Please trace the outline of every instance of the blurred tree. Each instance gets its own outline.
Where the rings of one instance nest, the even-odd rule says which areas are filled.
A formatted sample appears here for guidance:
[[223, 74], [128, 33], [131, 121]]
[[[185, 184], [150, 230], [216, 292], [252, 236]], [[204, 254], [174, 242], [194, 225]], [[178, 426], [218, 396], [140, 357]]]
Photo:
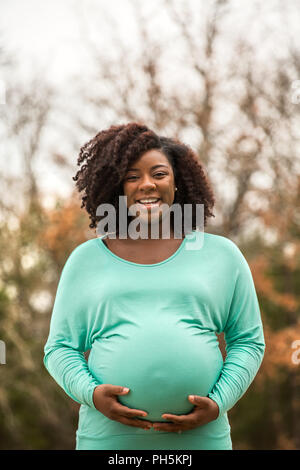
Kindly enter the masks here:
[[[300, 172], [299, 146], [299, 108], [292, 100], [292, 85], [300, 67], [300, 57], [295, 47], [290, 45], [284, 62], [274, 56], [268, 56], [268, 63], [262, 67], [257, 58], [255, 49], [247, 39], [240, 38], [227, 48], [228, 57], [224, 58], [223, 45], [223, 24], [231, 13], [229, 1], [215, 0], [207, 7], [201, 28], [195, 25], [193, 7], [187, 3], [179, 5], [165, 0], [163, 5], [176, 32], [166, 39], [154, 35], [140, 2], [132, 1], [133, 15], [139, 35], [135, 56], [118, 35], [118, 25], [115, 18], [105, 18], [110, 25], [114, 40], [116, 59], [112, 60], [104, 55], [102, 44], [89, 36], [89, 27], [84, 28], [83, 39], [87, 44], [96, 67], [95, 82], [98, 86], [81, 89], [78, 94], [83, 97], [83, 107], [89, 106], [95, 117], [93, 126], [83, 116], [75, 120], [91, 137], [99, 131], [97, 115], [108, 116], [108, 121], [112, 123], [136, 120], [144, 122], [158, 132], [179, 137], [189, 143], [190, 138], [211, 179], [216, 195], [216, 219], [212, 220], [209, 230], [237, 239], [260, 226], [259, 217], [255, 215], [257, 207], [264, 208], [273, 192], [280, 195], [285, 188], [285, 179], [287, 175], [295, 177]], [[167, 54], [170, 41], [179, 49], [178, 57], [173, 58]], [[176, 80], [170, 73], [176, 66]], [[268, 81], [263, 79], [268, 73]]]
[[48, 212], [41, 207], [37, 215], [37, 208], [32, 205], [28, 206], [28, 210], [20, 216], [18, 227], [10, 228], [7, 223], [2, 224], [0, 234], [0, 257], [1, 261], [0, 274], [1, 283], [0, 288], [0, 338], [5, 341], [7, 354], [6, 364], [1, 367], [0, 402], [0, 419], [1, 423], [0, 436], [1, 448], [14, 449], [38, 449], [75, 448], [74, 432], [79, 404], [69, 399], [48, 374], [43, 365], [43, 347], [49, 331], [49, 320], [60, 274], [70, 251], [82, 242], [86, 240], [88, 221], [80, 209], [80, 204], [76, 201], [65, 205], [58, 201], [57, 208]]
[[[74, 447], [74, 436], [67, 431], [75, 426], [76, 419], [73, 410], [77, 405], [67, 400], [64, 393], [49, 379], [49, 375], [43, 365], [43, 345], [49, 326], [48, 321], [57, 284], [58, 268], [43, 246], [38, 244], [39, 236], [47, 224], [47, 216], [41, 202], [41, 191], [35, 166], [35, 162], [40, 154], [40, 147], [51, 108], [52, 89], [42, 80], [37, 78], [30, 83], [19, 83], [12, 78], [14, 67], [5, 73], [11, 78], [7, 83], [6, 104], [1, 109], [1, 123], [0, 130], [3, 149], [8, 153], [13, 153], [12, 157], [18, 169], [18, 161], [22, 163], [18, 176], [12, 173], [5, 167], [5, 160], [1, 161], [1, 196], [0, 200], [1, 216], [0, 243], [0, 337], [6, 344], [6, 364], [1, 366], [0, 401], [0, 440], [2, 449], [20, 449], [59, 448], [61, 441], [58, 431], [62, 432], [66, 431], [64, 446]], [[6, 154], [4, 158], [10, 164]]]
[[[261, 235], [244, 242], [243, 249], [248, 254], [262, 312], [267, 347], [262, 365], [253, 385], [244, 397], [230, 413], [233, 425], [233, 435], [239, 448], [266, 449], [300, 449], [300, 431], [299, 427], [300, 417], [300, 401], [299, 396], [300, 376], [299, 372], [300, 362], [300, 229], [299, 207], [300, 199], [300, 177], [295, 179], [291, 174], [290, 181], [286, 181], [289, 191], [282, 195], [273, 192], [268, 209], [258, 209], [257, 213], [266, 230], [272, 229], [273, 241], [269, 244]], [[280, 205], [283, 211], [277, 211]]]

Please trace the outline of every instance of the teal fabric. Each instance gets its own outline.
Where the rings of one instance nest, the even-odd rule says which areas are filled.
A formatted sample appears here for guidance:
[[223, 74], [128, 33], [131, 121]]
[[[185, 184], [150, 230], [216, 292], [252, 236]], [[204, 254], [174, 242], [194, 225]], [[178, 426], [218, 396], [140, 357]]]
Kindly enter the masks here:
[[[204, 232], [194, 231], [186, 236], [175, 253], [164, 261], [150, 265], [138, 264], [120, 258], [107, 248], [100, 237], [88, 240], [75, 248], [68, 258], [62, 271], [58, 286], [51, 319], [49, 336], [44, 349], [44, 364], [51, 375], [71, 398], [81, 404], [76, 439], [76, 449], [122, 450], [127, 449], [232, 449], [231, 430], [227, 413], [244, 394], [255, 377], [263, 359], [265, 344], [259, 306], [250, 268], [239, 248], [228, 238]], [[109, 419], [95, 408], [92, 398], [94, 387], [103, 383], [130, 387], [128, 395], [118, 396], [119, 401], [126, 406], [147, 411], [148, 415], [145, 419], [153, 421], [166, 421], [160, 416], [164, 413], [183, 414], [191, 412], [194, 406], [188, 400], [188, 394], [207, 396], [216, 401], [220, 410], [219, 417], [211, 422], [180, 434], [137, 428]], [[227, 356], [223, 362], [216, 333], [225, 333]], [[88, 362], [83, 354], [90, 350]]]

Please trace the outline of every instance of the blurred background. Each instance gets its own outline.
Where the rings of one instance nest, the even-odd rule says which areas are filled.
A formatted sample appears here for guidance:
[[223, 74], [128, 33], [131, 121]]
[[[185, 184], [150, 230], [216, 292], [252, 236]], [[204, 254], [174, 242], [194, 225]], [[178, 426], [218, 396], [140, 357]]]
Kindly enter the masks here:
[[[43, 365], [43, 348], [48, 336], [49, 324], [58, 281], [66, 259], [77, 245], [95, 236], [72, 179], [77, 170], [77, 157], [81, 146], [99, 131], [112, 125], [141, 120], [158, 133], [180, 138], [195, 150], [206, 169], [216, 195], [215, 217], [206, 230], [229, 238], [237, 243], [250, 265], [259, 298], [267, 347], [263, 363], [254, 381], [244, 396], [229, 413], [234, 449], [300, 449], [300, 316], [300, 154], [300, 0], [243, 1], [153, 0], [149, 2], [126, 0], [44, 0], [7, 0], [0, 3], [0, 335], [2, 349], [0, 372], [0, 449], [74, 449], [79, 405], [71, 400], [49, 375]], [[220, 346], [225, 358], [224, 341], [220, 334]]]

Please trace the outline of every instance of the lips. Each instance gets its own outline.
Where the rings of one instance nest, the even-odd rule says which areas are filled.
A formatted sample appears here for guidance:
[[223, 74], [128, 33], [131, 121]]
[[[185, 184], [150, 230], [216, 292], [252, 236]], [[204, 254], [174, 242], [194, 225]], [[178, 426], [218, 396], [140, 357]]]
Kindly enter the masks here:
[[[156, 203], [160, 201], [160, 198], [148, 197], [150, 198], [141, 198], [140, 200], [136, 200], [136, 204], [137, 203], [145, 204]], [[143, 201], [145, 202], [142, 202]]]
[[[162, 199], [158, 198], [157, 199], [152, 201], [148, 201], [146, 200], [148, 199], [137, 200], [136, 203], [142, 205], [147, 208], [152, 208], [159, 207], [161, 200]], [[143, 201], [147, 201], [148, 202], [141, 202]]]

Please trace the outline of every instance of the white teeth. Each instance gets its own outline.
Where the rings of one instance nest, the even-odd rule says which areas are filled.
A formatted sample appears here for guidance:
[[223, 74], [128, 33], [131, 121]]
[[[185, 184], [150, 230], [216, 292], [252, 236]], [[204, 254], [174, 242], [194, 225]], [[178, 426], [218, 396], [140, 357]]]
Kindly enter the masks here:
[[146, 199], [144, 200], [140, 200], [137, 202], [144, 203], [151, 203], [156, 202], [160, 199]]

